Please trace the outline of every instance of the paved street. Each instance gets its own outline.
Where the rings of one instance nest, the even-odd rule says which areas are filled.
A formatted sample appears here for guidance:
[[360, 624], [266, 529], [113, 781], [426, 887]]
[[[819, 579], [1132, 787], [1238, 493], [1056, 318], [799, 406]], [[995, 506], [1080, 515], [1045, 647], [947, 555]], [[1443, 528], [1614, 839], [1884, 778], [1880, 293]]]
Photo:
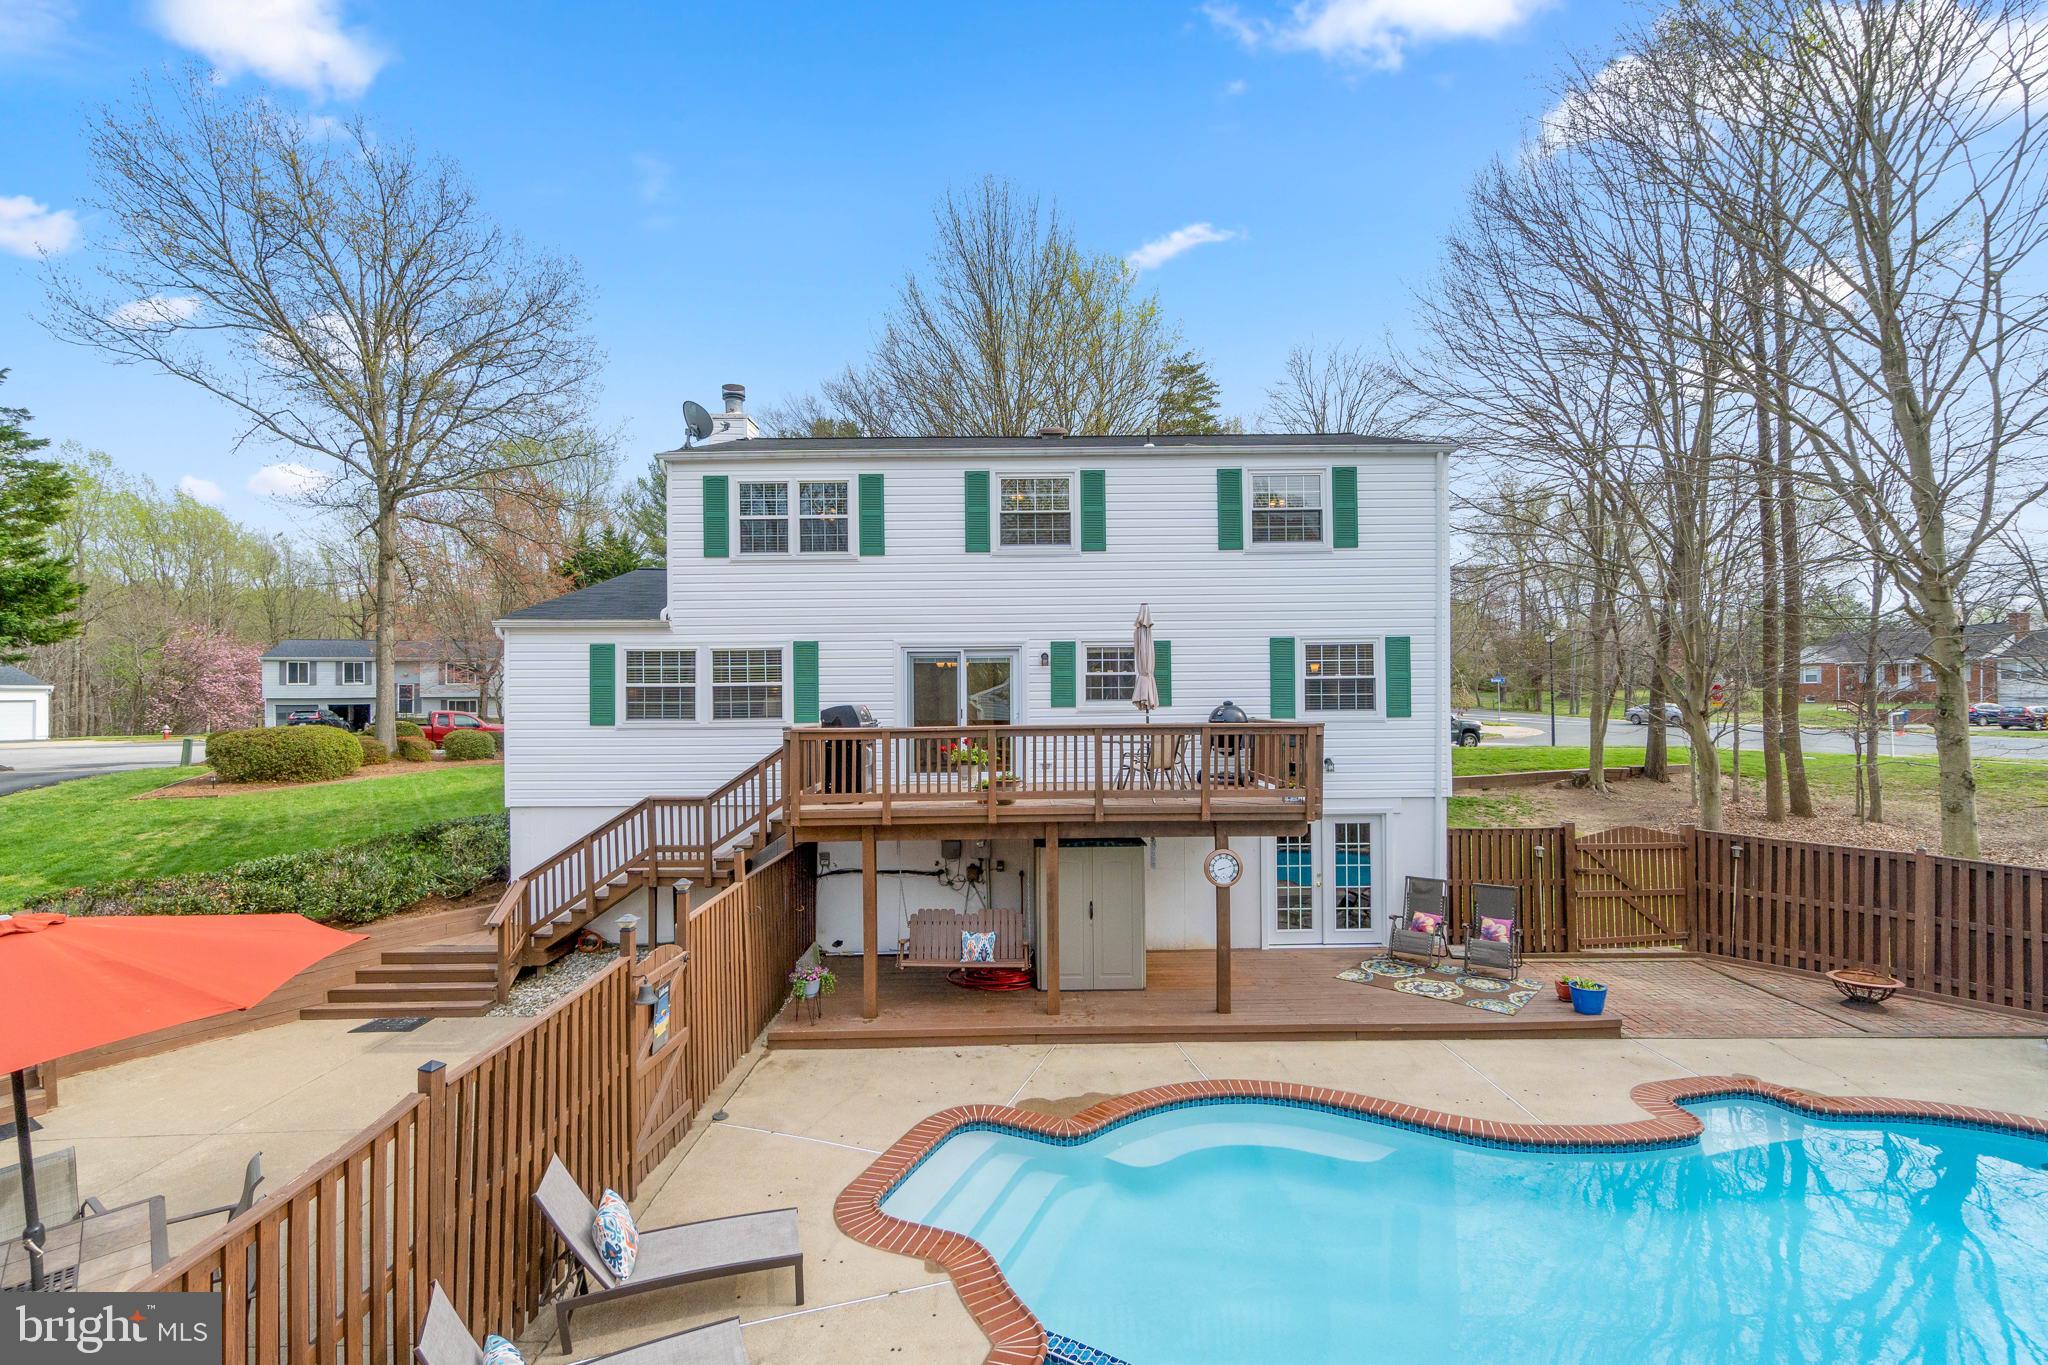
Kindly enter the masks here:
[[[108, 741], [78, 740], [0, 743], [0, 769], [12, 769], [0, 772], [0, 795], [103, 773], [177, 765], [181, 754], [181, 740]], [[194, 741], [194, 762], [204, 759], [204, 742]]]
[[[2030, 759], [2048, 761], [2048, 732], [2003, 731], [1993, 727], [1972, 727], [1973, 754], [1982, 758]], [[1550, 743], [1550, 717], [1509, 711], [1503, 718], [1489, 708], [1475, 708], [1461, 713], [1486, 725], [1503, 720], [1509, 725], [1532, 733], [1504, 737], [1488, 732], [1484, 744], [1546, 745]], [[1932, 756], [1935, 751], [1933, 736], [1921, 728], [1902, 735], [1880, 739], [1884, 754]], [[1818, 753], [1854, 753], [1848, 732], [1807, 727], [1803, 731], [1805, 750]], [[1560, 713], [1557, 719], [1557, 741], [1560, 745], [1579, 746], [1589, 742], [1589, 720]], [[1608, 743], [1641, 746], [1646, 736], [1646, 728], [1618, 720], [1610, 722]], [[1761, 727], [1744, 726], [1743, 741], [1745, 749], [1762, 743]], [[1682, 748], [1687, 742], [1682, 730], [1672, 726], [1669, 732], [1671, 745]]]

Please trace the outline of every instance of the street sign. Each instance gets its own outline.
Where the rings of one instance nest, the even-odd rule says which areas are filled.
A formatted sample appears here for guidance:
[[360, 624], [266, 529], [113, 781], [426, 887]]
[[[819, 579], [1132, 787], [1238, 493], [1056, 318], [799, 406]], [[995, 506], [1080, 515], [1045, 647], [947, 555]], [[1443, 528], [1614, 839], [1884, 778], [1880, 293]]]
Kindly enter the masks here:
[[1506, 680], [1504, 676], [1497, 675], [1490, 678], [1489, 682], [1497, 686], [1504, 685]]

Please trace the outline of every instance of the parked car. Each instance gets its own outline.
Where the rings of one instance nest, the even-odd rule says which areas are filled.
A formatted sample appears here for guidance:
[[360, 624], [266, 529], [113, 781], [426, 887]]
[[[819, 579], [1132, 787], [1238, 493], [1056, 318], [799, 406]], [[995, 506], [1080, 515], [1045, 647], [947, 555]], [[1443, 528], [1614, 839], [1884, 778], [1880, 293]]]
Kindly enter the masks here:
[[422, 733], [428, 741], [438, 747], [449, 733], [458, 730], [478, 730], [498, 737], [499, 747], [503, 747], [503, 728], [501, 724], [483, 722], [477, 715], [462, 711], [441, 710], [431, 712], [421, 724]]
[[1969, 706], [1967, 714], [1968, 723], [1974, 725], [1989, 725], [1999, 723], [2001, 707], [1995, 703], [1976, 703]]
[[349, 730], [353, 729], [349, 722], [331, 709], [317, 706], [295, 708], [286, 715], [285, 725], [292, 726], [314, 724], [327, 725]]
[[1465, 747], [1474, 747], [1481, 743], [1482, 731], [1479, 723], [1464, 717], [1453, 714], [1450, 725], [1451, 742], [1454, 746]]
[[2010, 704], [2000, 708], [1997, 722], [2001, 729], [2020, 729], [2038, 731], [2048, 726], [2048, 708], [2019, 704]]
[[[1637, 725], [1647, 725], [1648, 717], [1648, 704], [1638, 704], [1627, 709], [1625, 716], [1626, 722]], [[1682, 723], [1682, 717], [1679, 709], [1674, 703], [1666, 702], [1664, 706], [1666, 724], [1675, 725]]]

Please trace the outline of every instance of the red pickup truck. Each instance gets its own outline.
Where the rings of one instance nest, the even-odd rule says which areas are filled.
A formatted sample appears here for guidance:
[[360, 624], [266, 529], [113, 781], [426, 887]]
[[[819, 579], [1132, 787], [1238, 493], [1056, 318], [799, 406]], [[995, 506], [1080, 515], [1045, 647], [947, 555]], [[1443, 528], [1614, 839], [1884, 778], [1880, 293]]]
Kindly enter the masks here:
[[476, 715], [463, 711], [441, 710], [431, 713], [421, 727], [424, 737], [438, 748], [449, 733], [459, 730], [476, 730], [499, 737], [499, 744], [502, 749], [503, 726], [499, 724], [482, 722]]

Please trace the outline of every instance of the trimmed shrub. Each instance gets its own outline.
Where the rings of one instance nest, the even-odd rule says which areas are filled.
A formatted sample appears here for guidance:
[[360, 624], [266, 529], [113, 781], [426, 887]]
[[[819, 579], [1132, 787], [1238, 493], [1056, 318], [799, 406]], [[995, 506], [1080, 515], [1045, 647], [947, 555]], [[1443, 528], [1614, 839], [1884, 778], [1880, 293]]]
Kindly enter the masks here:
[[362, 752], [362, 764], [367, 765], [378, 765], [390, 762], [390, 753], [380, 741], [369, 735], [359, 734], [356, 738]]
[[404, 911], [430, 895], [456, 899], [509, 876], [508, 817], [498, 814], [438, 822], [340, 847], [277, 855], [249, 861], [215, 872], [154, 879], [134, 879], [75, 889], [23, 908], [78, 915], [145, 915], [289, 913], [330, 924], [362, 924]]
[[431, 762], [434, 752], [433, 745], [423, 737], [402, 735], [397, 740], [396, 758], [406, 762]]
[[397, 738], [414, 737], [423, 737], [423, 730], [419, 724], [411, 720], [401, 718], [395, 722], [395, 734]]
[[208, 740], [206, 759], [221, 781], [238, 783], [257, 782], [297, 783], [330, 780], [352, 774], [363, 762], [363, 751], [353, 734], [330, 725], [307, 725], [248, 729], [221, 733]]
[[444, 737], [441, 748], [449, 760], [487, 759], [497, 757], [497, 746], [495, 737], [487, 732], [471, 730], [452, 731]]

